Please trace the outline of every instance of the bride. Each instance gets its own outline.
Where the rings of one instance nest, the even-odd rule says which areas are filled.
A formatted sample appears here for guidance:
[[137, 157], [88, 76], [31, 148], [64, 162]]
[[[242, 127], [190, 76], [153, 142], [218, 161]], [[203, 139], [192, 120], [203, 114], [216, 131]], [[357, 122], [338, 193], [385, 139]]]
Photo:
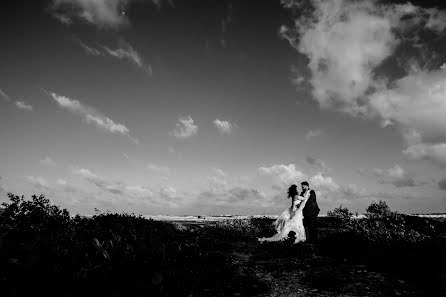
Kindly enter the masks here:
[[306, 236], [304, 227], [303, 222], [303, 209], [309, 197], [310, 193], [310, 189], [299, 195], [297, 190], [297, 186], [293, 184], [288, 190], [288, 198], [292, 199], [291, 207], [282, 212], [282, 213], [274, 223], [274, 226], [277, 232], [276, 234], [271, 237], [267, 238], [261, 238], [257, 239], [261, 242], [266, 241], [279, 241], [283, 240], [287, 238], [290, 231], [295, 231], [295, 243], [302, 242], [306, 241]]

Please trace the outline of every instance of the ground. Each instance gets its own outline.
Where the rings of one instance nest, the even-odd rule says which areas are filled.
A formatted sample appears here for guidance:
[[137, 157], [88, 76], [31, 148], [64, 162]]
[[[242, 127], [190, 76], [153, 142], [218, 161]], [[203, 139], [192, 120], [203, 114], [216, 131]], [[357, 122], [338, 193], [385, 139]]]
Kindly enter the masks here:
[[[215, 247], [226, 256], [232, 258], [235, 264], [242, 270], [253, 271], [256, 275], [269, 289], [261, 293], [251, 295], [260, 297], [273, 296], [340, 296], [348, 297], [363, 296], [446, 296], [446, 290], [437, 288], [430, 288], [424, 284], [415, 284], [400, 277], [394, 273], [387, 272], [372, 268], [367, 265], [355, 262], [349, 259], [337, 259], [323, 254], [321, 243], [301, 243], [294, 245], [285, 243], [281, 244], [273, 243], [260, 243], [254, 240], [236, 240], [232, 241], [221, 241]], [[244, 293], [235, 293], [234, 296], [244, 296]], [[446, 243], [446, 238], [441, 239]]]

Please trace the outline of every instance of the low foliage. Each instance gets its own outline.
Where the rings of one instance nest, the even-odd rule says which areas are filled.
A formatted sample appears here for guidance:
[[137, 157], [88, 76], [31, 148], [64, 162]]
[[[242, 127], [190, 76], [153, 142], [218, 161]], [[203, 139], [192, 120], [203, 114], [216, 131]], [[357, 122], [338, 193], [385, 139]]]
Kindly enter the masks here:
[[[79, 216], [71, 217], [67, 211], [51, 204], [45, 196], [32, 196], [31, 200], [8, 193], [10, 203], [4, 203], [5, 210], [0, 214], [0, 278], [5, 296], [92, 296], [223, 296], [234, 295], [251, 296], [268, 291], [267, 284], [257, 276], [255, 265], [240, 264], [246, 257], [255, 260], [289, 257], [308, 258], [314, 254], [314, 245], [293, 245], [293, 235], [283, 242], [258, 244], [256, 238], [274, 235], [273, 219], [267, 217], [215, 222], [186, 228], [169, 223], [150, 220], [138, 216], [125, 214], [98, 213], [89, 218]], [[441, 281], [446, 264], [442, 245], [435, 241], [437, 232], [445, 232], [445, 224], [435, 224], [430, 220], [391, 212], [386, 203], [376, 203], [367, 209], [369, 215], [362, 219], [353, 219], [347, 208], [340, 207], [334, 210], [331, 216], [319, 219], [320, 238], [318, 252], [336, 258], [357, 260], [382, 269], [399, 269], [400, 273], [413, 273], [419, 279], [424, 277]], [[345, 284], [345, 275], [336, 271], [326, 270], [309, 275], [309, 282], [314, 287], [326, 290], [337, 290]], [[240, 251], [245, 250], [246, 245], [256, 246], [258, 250], [258, 255], [243, 255], [239, 259], [234, 248], [240, 245]]]
[[444, 247], [444, 241], [439, 240], [437, 235], [444, 229], [445, 223], [437, 222], [423, 218], [392, 212], [385, 202], [381, 201], [377, 203], [373, 203], [368, 207], [365, 218], [344, 220], [341, 227], [331, 231], [321, 240], [321, 246], [324, 253], [343, 259], [351, 259], [368, 264], [379, 269], [395, 271], [399, 274], [408, 277], [412, 280], [430, 282], [440, 278], [444, 273], [444, 268], [446, 264], [446, 259], [441, 251]]
[[[97, 214], [90, 218], [77, 216], [71, 219], [68, 212], [50, 204], [44, 196], [33, 196], [31, 201], [8, 193], [11, 203], [4, 203], [5, 209], [0, 216], [0, 277], [5, 285], [1, 290], [8, 296], [93, 296], [224, 296], [231, 295], [235, 292], [245, 292], [247, 296], [263, 287], [253, 273], [246, 273], [234, 265], [231, 258], [219, 251], [217, 245], [219, 233], [215, 235], [210, 232], [197, 232], [191, 236], [190, 232], [178, 230], [173, 224], [155, 221], [127, 214]], [[236, 229], [245, 232], [244, 225], [238, 224]], [[222, 232], [227, 229], [222, 227]]]
[[384, 218], [392, 215], [393, 213], [390, 209], [390, 208], [385, 201], [380, 200], [378, 203], [374, 202], [373, 202], [367, 207], [365, 215], [370, 218]]
[[343, 221], [346, 221], [350, 220], [353, 214], [345, 207], [343, 208], [341, 204], [338, 208], [336, 208], [332, 211], [328, 211], [327, 214], [328, 217], [332, 217], [337, 218]]

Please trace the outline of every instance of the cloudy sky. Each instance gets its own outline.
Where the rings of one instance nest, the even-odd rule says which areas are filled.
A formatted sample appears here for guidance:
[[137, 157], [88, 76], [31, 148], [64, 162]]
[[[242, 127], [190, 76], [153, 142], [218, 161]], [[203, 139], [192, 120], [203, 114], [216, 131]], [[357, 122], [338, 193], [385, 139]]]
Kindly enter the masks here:
[[52, 0], [42, 1], [8, 0], [1, 3], [0, 52], [0, 201], [7, 201], [6, 192], [27, 195], [43, 193], [55, 203], [75, 213], [92, 214], [94, 209], [150, 215], [225, 214], [276, 214], [289, 205], [285, 192], [289, 185], [307, 180], [317, 192], [322, 214], [342, 204], [353, 211], [363, 212], [371, 201], [385, 200], [394, 210], [411, 213], [446, 212], [446, 7], [439, 1], [357, 1], [341, 0], [311, 1], [133, 0]]

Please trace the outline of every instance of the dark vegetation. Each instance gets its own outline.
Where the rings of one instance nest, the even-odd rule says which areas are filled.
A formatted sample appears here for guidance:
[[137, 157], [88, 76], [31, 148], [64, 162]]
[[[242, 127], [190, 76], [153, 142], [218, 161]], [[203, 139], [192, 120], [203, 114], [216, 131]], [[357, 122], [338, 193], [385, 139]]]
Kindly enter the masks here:
[[[2, 296], [278, 296], [298, 291], [307, 296], [352, 296], [365, 295], [388, 296], [393, 294], [390, 279], [399, 279], [402, 289], [419, 296], [445, 294], [445, 239], [440, 235], [446, 232], [444, 222], [399, 214], [391, 211], [383, 201], [369, 205], [365, 219], [353, 219], [348, 209], [340, 207], [330, 212], [328, 217], [319, 219], [320, 239], [316, 244], [293, 244], [293, 234], [285, 242], [258, 244], [257, 238], [274, 234], [270, 218], [257, 218], [209, 223], [202, 225], [181, 225], [151, 220], [128, 214], [97, 214], [89, 218], [77, 216], [73, 217], [65, 210], [53, 205], [43, 196], [32, 196], [31, 201], [8, 193], [10, 201], [0, 214], [0, 284]], [[368, 281], [374, 293], [359, 291]], [[381, 272], [391, 275], [384, 283], [377, 278]], [[365, 268], [378, 272], [364, 274]]]

